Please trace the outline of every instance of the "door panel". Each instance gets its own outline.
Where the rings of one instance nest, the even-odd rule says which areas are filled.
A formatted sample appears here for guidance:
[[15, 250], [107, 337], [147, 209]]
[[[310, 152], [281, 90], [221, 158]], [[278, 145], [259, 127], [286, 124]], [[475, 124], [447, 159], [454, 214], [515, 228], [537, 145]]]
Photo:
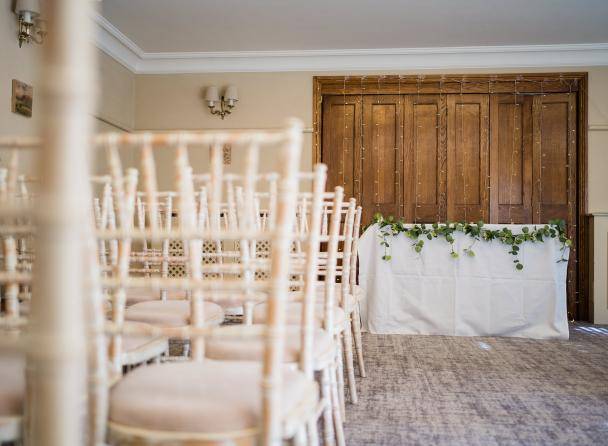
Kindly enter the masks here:
[[447, 163], [448, 181], [447, 193], [448, 197], [448, 220], [471, 221], [483, 220], [487, 222], [489, 214], [489, 196], [488, 192], [489, 158], [488, 148], [489, 128], [489, 95], [471, 95], [448, 95], [447, 106], [448, 159]]
[[533, 221], [539, 223], [544, 223], [552, 219], [564, 219], [567, 224], [568, 237], [574, 242], [569, 255], [567, 291], [568, 289], [568, 310], [571, 315], [576, 314], [577, 306], [577, 241], [576, 215], [577, 211], [576, 196], [576, 167], [577, 163], [576, 154], [576, 94], [546, 94], [535, 96], [533, 104], [533, 130], [534, 134], [533, 165], [534, 184], [533, 199]]
[[403, 170], [402, 163], [403, 143], [402, 113], [400, 109], [403, 99], [396, 95], [375, 95], [365, 97], [363, 108], [363, 145], [361, 153], [362, 162], [361, 177], [361, 201], [363, 205], [363, 221], [370, 221], [375, 212], [380, 212], [384, 215], [401, 215], [400, 206], [403, 202], [402, 184]]
[[532, 212], [532, 96], [495, 94], [490, 97], [490, 127], [491, 131], [490, 150], [490, 179], [491, 223], [510, 223], [521, 224], [531, 222]]
[[357, 183], [358, 175], [356, 171], [356, 161], [360, 145], [359, 131], [360, 111], [360, 97], [344, 96], [329, 96], [324, 98], [323, 109], [323, 129], [322, 152], [322, 162], [328, 165], [326, 190], [332, 191], [336, 186], [343, 186], [345, 197], [357, 196]]
[[575, 212], [576, 156], [576, 104], [575, 95], [560, 94], [535, 95], [533, 106], [533, 125], [534, 139], [533, 174], [535, 181], [533, 201], [533, 222], [542, 223], [558, 218], [568, 221], [570, 215], [574, 216]]
[[404, 101], [405, 157], [405, 172], [404, 191], [407, 221], [426, 222], [445, 221], [447, 213], [446, 204], [446, 168], [447, 146], [445, 127], [446, 103], [445, 96], [435, 95], [413, 95]]

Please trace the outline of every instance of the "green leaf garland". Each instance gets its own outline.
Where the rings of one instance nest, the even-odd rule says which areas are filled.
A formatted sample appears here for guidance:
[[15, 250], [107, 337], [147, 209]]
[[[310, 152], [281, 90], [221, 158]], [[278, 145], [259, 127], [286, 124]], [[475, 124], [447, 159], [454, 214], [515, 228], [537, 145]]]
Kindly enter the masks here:
[[550, 220], [548, 224], [532, 227], [524, 226], [519, 234], [515, 234], [507, 227], [495, 230], [491, 230], [484, 227], [484, 222], [471, 223], [457, 222], [406, 225], [404, 221], [396, 219], [392, 216], [385, 218], [381, 213], [376, 213], [372, 221], [366, 228], [374, 224], [378, 224], [380, 231], [380, 244], [384, 249], [383, 261], [391, 261], [390, 248], [388, 237], [403, 234], [412, 240], [412, 248], [417, 253], [421, 253], [426, 240], [443, 237], [450, 246], [449, 255], [453, 258], [459, 258], [460, 254], [454, 249], [454, 232], [461, 232], [471, 237], [472, 241], [468, 247], [463, 249], [463, 254], [468, 257], [475, 257], [473, 248], [478, 241], [486, 241], [497, 240], [509, 248], [508, 253], [514, 256], [513, 262], [516, 269], [521, 271], [524, 267], [519, 258], [520, 247], [524, 242], [541, 243], [550, 238], [557, 238], [561, 244], [561, 257], [557, 262], [567, 262], [568, 260], [565, 256], [566, 249], [572, 245], [572, 241], [566, 236], [566, 225], [564, 220]]

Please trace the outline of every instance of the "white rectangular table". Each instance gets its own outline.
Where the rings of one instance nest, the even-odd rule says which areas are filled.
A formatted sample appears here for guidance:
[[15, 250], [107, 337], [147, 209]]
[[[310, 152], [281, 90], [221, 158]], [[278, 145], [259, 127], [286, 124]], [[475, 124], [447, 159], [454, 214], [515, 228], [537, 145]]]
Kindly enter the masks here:
[[[383, 261], [384, 249], [380, 244], [378, 224], [366, 229], [359, 242], [359, 281], [364, 293], [361, 308], [363, 327], [372, 333], [387, 334], [414, 334], [476, 336], [506, 336], [545, 339], [555, 338], [568, 339], [566, 296], [567, 262], [556, 262], [562, 258], [561, 244], [558, 240], [546, 238], [542, 243], [525, 242], [521, 245], [519, 258], [525, 268], [516, 270], [509, 247], [497, 241], [477, 241], [473, 247], [475, 257], [462, 255], [463, 249], [470, 246], [472, 238], [456, 231], [454, 246], [460, 257], [456, 259], [451, 257], [449, 243], [441, 237], [426, 241], [421, 253], [416, 253], [412, 247], [413, 241], [402, 234], [388, 237], [391, 259]], [[523, 226], [535, 226], [531, 225], [485, 225], [489, 229], [510, 228], [515, 234], [520, 233]], [[563, 254], [567, 258], [567, 250]]]

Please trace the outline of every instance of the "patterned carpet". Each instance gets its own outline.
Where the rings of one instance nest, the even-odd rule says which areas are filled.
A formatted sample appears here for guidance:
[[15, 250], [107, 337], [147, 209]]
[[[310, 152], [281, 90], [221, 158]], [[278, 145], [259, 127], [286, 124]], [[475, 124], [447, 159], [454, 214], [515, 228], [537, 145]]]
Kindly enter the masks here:
[[608, 326], [572, 325], [570, 341], [544, 341], [510, 338], [475, 338], [431, 336], [376, 335], [363, 334], [368, 377], [358, 381], [360, 400], [358, 405], [347, 405], [346, 437], [348, 445], [589, 445], [608, 445]]

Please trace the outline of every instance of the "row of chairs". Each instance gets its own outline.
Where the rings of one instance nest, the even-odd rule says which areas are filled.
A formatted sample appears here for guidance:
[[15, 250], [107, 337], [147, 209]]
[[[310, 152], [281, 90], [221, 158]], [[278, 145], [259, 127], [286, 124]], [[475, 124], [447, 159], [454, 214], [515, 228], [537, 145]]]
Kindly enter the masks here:
[[[343, 424], [346, 414], [346, 392], [356, 404], [355, 362], [361, 375], [365, 376], [358, 307], [360, 293], [356, 283], [356, 254], [361, 212], [353, 199], [345, 201], [341, 187], [326, 193], [326, 166], [317, 164], [312, 172], [298, 173], [301, 148], [301, 127], [296, 122], [281, 132], [99, 135], [94, 144], [106, 154], [109, 173], [91, 178], [91, 236], [88, 247], [85, 313], [89, 347], [88, 438], [91, 444], [220, 444], [279, 444], [287, 440], [296, 444], [344, 444]], [[26, 362], [21, 352], [30, 326], [29, 321], [45, 291], [35, 287], [36, 256], [36, 193], [4, 186], [0, 172], [0, 227], [3, 239], [1, 313], [2, 336], [0, 370], [0, 441], [12, 441], [27, 436], [28, 402], [33, 401], [26, 393]], [[174, 164], [174, 189], [159, 191], [157, 157], [169, 151]], [[223, 144], [230, 144], [244, 163], [240, 173], [225, 173], [221, 155]], [[210, 150], [207, 172], [195, 174], [188, 155], [191, 150]], [[134, 150], [140, 155], [140, 169], [124, 168], [124, 159], [130, 159]], [[276, 159], [276, 166], [260, 165], [260, 159]]]

